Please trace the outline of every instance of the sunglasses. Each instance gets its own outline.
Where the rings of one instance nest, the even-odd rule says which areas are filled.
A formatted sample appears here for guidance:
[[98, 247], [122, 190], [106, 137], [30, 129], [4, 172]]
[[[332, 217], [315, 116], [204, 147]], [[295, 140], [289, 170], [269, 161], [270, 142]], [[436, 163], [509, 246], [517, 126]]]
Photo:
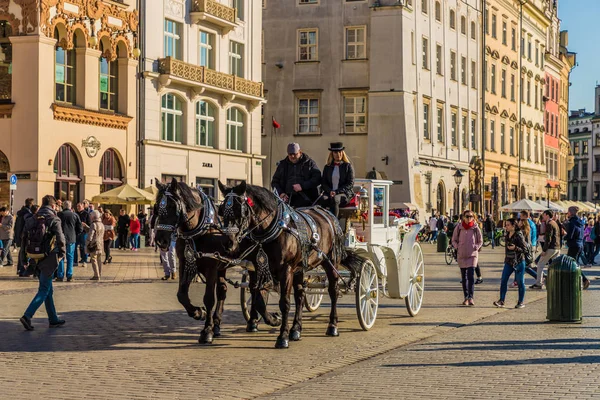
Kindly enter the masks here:
[[465, 215], [465, 218], [474, 218], [474, 216], [472, 215]]

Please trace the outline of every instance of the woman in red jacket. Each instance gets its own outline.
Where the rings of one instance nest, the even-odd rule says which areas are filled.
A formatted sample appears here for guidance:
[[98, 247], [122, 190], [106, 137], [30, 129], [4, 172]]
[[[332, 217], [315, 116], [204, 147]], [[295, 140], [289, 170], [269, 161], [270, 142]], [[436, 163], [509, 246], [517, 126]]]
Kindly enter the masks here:
[[130, 242], [132, 251], [136, 251], [138, 250], [137, 245], [141, 227], [140, 222], [136, 215], [132, 213], [130, 216]]

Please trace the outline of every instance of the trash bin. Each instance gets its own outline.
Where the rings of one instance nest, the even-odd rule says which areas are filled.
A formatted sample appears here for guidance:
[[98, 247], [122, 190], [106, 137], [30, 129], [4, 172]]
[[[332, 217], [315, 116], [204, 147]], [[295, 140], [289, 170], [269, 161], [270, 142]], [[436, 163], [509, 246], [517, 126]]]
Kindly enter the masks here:
[[572, 322], [581, 323], [582, 320], [581, 271], [576, 261], [565, 254], [554, 259], [549, 268], [547, 282], [547, 320], [555, 322]]
[[437, 252], [445, 252], [447, 247], [449, 243], [449, 239], [446, 233], [447, 232], [442, 231], [438, 233], [437, 242]]

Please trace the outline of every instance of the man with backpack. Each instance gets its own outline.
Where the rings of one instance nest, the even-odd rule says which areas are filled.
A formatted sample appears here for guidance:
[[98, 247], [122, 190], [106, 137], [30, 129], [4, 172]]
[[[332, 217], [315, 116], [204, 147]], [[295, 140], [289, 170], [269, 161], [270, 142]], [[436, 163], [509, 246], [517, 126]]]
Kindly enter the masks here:
[[17, 274], [20, 276], [25, 276], [26, 270], [24, 261], [25, 255], [23, 251], [22, 252], [21, 240], [26, 219], [32, 215], [31, 207], [33, 206], [33, 198], [27, 198], [24, 205], [22, 207], [17, 213], [14, 230], [14, 241], [16, 245], [19, 249], [17, 267]]
[[52, 284], [54, 271], [57, 269], [59, 261], [65, 256], [66, 250], [65, 238], [61, 226], [61, 222], [54, 209], [56, 205], [56, 199], [50, 195], [45, 195], [42, 200], [42, 206], [35, 215], [27, 219], [23, 233], [22, 244], [25, 248], [26, 256], [34, 266], [39, 276], [39, 287], [37, 293], [26, 310], [20, 321], [26, 330], [31, 331], [35, 329], [30, 321], [43, 302], [45, 305], [49, 320], [49, 328], [64, 326], [65, 321], [58, 318], [54, 305]]

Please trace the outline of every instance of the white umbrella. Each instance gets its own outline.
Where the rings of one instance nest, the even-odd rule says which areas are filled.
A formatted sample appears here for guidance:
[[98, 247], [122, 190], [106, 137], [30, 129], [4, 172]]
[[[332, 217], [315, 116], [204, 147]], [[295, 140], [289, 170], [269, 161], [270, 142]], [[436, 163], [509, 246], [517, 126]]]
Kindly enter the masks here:
[[505, 212], [518, 212], [522, 211], [541, 212], [547, 210], [547, 207], [542, 206], [535, 202], [527, 199], [523, 199], [504, 206], [500, 208], [500, 211]]
[[565, 212], [565, 208], [556, 203], [552, 202], [549, 203], [550, 207], [548, 209], [548, 201], [540, 200], [538, 200], [537, 203], [541, 205], [547, 209], [561, 213], [563, 213]]

